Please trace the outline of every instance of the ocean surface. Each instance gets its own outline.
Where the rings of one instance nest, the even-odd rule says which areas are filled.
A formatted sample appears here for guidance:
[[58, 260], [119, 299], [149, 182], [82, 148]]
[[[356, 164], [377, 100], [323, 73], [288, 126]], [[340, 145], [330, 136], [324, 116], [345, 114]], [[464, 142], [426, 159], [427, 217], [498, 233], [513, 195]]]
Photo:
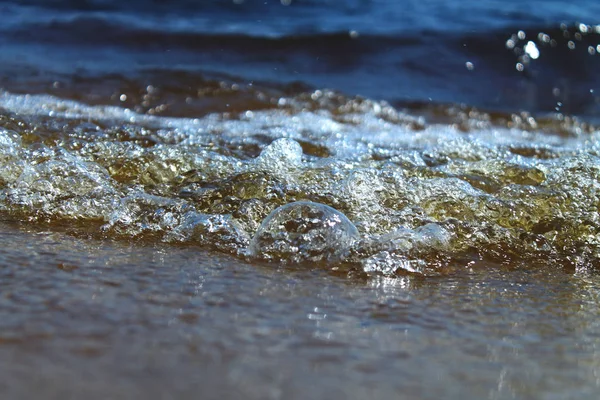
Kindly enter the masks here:
[[0, 1], [0, 398], [5, 399], [213, 399], [391, 399], [564, 399], [595, 398], [600, 391], [600, 41], [600, 3], [596, 1], [301, 0], [261, 1]]

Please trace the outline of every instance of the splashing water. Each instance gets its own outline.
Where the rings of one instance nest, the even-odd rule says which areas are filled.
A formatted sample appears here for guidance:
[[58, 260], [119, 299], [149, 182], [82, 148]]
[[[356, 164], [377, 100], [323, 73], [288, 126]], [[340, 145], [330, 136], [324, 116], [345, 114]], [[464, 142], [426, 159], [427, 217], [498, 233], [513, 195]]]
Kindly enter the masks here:
[[[6, 213], [41, 221], [96, 222], [98, 235], [192, 243], [238, 255], [286, 263], [321, 261], [331, 269], [342, 264], [361, 271], [389, 274], [406, 273], [438, 274], [471, 259], [526, 261], [544, 257], [548, 262], [572, 268], [595, 268], [599, 259], [598, 130], [574, 120], [537, 121], [544, 129], [514, 127], [488, 122], [473, 114], [467, 128], [433, 123], [397, 111], [385, 103], [343, 98], [337, 105], [327, 105], [332, 95], [298, 96], [285, 99], [285, 108], [225, 116], [216, 114], [194, 119], [149, 116], [116, 107], [86, 105], [49, 96], [16, 95], [4, 92], [0, 98], [4, 110], [0, 117], [0, 206]], [[317, 111], [309, 111], [310, 103], [321, 104]]]

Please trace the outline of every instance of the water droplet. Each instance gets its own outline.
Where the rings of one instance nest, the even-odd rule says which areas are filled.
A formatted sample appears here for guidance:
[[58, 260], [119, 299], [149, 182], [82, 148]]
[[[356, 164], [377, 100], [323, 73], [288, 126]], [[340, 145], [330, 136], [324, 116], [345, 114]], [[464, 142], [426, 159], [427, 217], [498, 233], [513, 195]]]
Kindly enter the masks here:
[[525, 47], [524, 50], [529, 56], [532, 59], [536, 59], [539, 57], [540, 53], [536, 45], [533, 41], [529, 41]]

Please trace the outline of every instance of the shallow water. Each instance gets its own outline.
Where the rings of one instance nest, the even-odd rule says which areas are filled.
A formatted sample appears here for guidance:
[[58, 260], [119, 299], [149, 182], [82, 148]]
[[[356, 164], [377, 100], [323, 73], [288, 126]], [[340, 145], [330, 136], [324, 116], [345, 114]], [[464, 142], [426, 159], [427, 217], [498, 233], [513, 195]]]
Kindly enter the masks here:
[[591, 398], [598, 390], [598, 269], [600, 265], [598, 60], [600, 27], [589, 17], [600, 13], [596, 2], [464, 2], [426, 1], [397, 3], [374, 1], [320, 2], [175, 2], [142, 7], [137, 2], [0, 2], [4, 22], [0, 27], [0, 244], [0, 395], [4, 398], [313, 398]]
[[584, 276], [547, 268], [546, 263], [519, 269], [487, 263], [473, 262], [451, 276], [424, 279], [419, 277], [352, 279], [331, 275], [324, 270], [288, 269], [244, 263], [193, 247], [89, 239], [74, 233], [72, 227], [54, 226], [50, 231], [2, 222], [0, 314], [3, 326], [0, 343], [3, 398], [153, 398], [308, 398], [467, 398], [590, 398], [597, 392], [600, 365], [598, 349], [598, 278], [595, 274]]

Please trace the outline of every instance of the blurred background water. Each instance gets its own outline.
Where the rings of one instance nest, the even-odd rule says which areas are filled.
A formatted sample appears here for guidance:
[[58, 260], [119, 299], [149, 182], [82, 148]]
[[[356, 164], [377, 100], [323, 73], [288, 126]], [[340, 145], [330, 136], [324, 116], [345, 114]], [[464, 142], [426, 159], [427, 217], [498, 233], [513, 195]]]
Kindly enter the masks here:
[[70, 78], [117, 74], [124, 78], [134, 78], [145, 72], [185, 71], [195, 77], [209, 77], [224, 73], [245, 82], [294, 83], [320, 89], [330, 88], [352, 95], [358, 94], [403, 105], [414, 103], [465, 103], [494, 110], [559, 111], [573, 114], [598, 115], [598, 77], [600, 34], [596, 26], [600, 5], [592, 0], [569, 3], [562, 1], [468, 1], [454, 2], [439, 0], [417, 1], [260, 1], [256, 0], [238, 1], [212, 0], [202, 2], [36, 1], [0, 2], [3, 23], [1, 27], [2, 69], [5, 81], [22, 78], [24, 70], [34, 74], [63, 74]]

